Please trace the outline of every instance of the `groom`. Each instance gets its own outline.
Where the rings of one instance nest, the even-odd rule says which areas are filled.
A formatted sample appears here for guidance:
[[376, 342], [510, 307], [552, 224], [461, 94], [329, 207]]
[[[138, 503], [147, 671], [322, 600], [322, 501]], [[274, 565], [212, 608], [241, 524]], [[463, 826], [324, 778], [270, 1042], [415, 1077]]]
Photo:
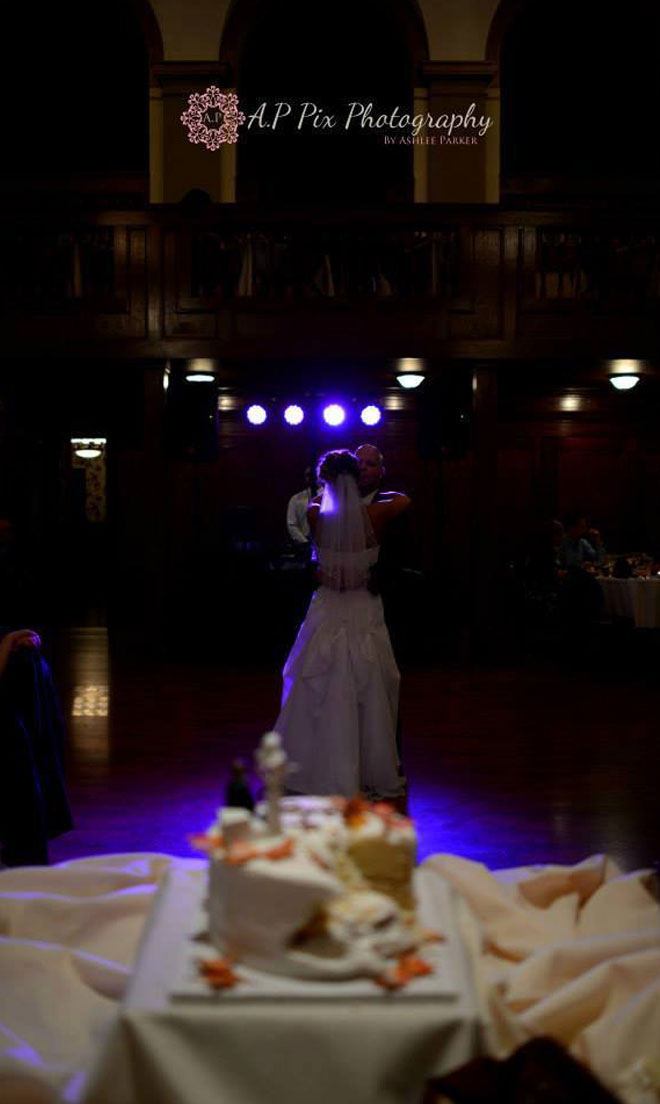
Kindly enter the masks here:
[[[372, 574], [372, 590], [383, 598], [385, 617], [398, 661], [397, 634], [399, 617], [403, 598], [402, 593], [403, 574], [408, 536], [408, 511], [404, 511], [396, 521], [390, 523], [382, 538], [378, 563]], [[375, 445], [365, 444], [358, 447], [355, 451], [359, 464], [359, 478], [358, 483], [364, 505], [368, 505], [392, 494], [383, 490], [382, 484], [385, 474], [384, 456]]]
[[[372, 569], [370, 590], [382, 596], [385, 618], [397, 663], [400, 664], [401, 640], [400, 624], [405, 597], [403, 586], [406, 546], [408, 542], [408, 509], [386, 528], [381, 541], [378, 563]], [[364, 505], [368, 505], [392, 494], [383, 490], [382, 484], [385, 474], [384, 456], [376, 446], [364, 443], [355, 450], [359, 465], [359, 475], [358, 484]], [[396, 734], [397, 750], [401, 759], [401, 726], [399, 713], [397, 719]]]

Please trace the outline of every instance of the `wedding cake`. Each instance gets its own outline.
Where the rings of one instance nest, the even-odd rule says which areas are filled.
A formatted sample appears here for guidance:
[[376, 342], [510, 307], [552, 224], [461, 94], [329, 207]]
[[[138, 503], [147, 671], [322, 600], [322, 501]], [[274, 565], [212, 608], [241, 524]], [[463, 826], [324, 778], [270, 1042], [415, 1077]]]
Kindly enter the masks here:
[[[272, 973], [323, 979], [366, 976], [385, 980], [425, 940], [416, 919], [412, 877], [416, 861], [417, 840], [413, 823], [384, 803], [371, 804], [359, 798], [281, 798], [278, 791], [284, 776], [285, 757], [276, 734], [266, 734], [259, 753], [269, 801], [253, 815], [242, 809], [224, 808], [206, 832], [193, 840], [209, 857], [207, 907], [209, 939], [226, 959]], [[425, 972], [423, 963], [417, 961], [417, 972]]]

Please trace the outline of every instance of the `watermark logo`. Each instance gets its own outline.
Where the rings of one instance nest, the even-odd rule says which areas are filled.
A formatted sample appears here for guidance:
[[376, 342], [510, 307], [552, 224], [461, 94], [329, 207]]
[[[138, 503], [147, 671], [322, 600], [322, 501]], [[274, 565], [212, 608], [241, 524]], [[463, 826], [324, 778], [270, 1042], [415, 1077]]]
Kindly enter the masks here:
[[386, 111], [379, 110], [374, 104], [356, 101], [346, 103], [344, 111], [328, 112], [314, 102], [263, 101], [246, 116], [238, 107], [238, 97], [234, 92], [222, 93], [214, 85], [202, 93], [192, 93], [188, 99], [189, 109], [181, 115], [181, 121], [188, 129], [189, 141], [215, 151], [224, 143], [238, 143], [238, 126], [247, 122], [247, 131], [340, 131], [359, 130], [381, 140], [386, 145], [405, 145], [472, 146], [480, 143], [494, 124], [494, 119], [487, 115], [479, 114], [476, 103], [472, 102], [464, 111], [433, 115], [428, 112], [413, 113], [398, 106]]
[[239, 110], [237, 94], [231, 92], [224, 95], [216, 86], [211, 86], [203, 93], [192, 93], [188, 99], [188, 110], [181, 115], [181, 122], [188, 128], [188, 138], [191, 143], [202, 144], [211, 151], [217, 150], [221, 144], [235, 144], [238, 140], [238, 127], [245, 122], [245, 114]]

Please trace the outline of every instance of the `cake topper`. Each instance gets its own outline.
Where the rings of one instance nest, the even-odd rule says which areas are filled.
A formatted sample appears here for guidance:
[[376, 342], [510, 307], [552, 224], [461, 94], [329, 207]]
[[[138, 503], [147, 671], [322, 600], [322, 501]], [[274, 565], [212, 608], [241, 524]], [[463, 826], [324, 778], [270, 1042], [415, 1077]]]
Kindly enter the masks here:
[[264, 734], [255, 754], [257, 770], [265, 784], [267, 805], [267, 825], [270, 834], [276, 835], [280, 834], [280, 802], [283, 792], [285, 777], [295, 769], [294, 765], [289, 763], [287, 755], [282, 745], [281, 736], [276, 731], [271, 731]]

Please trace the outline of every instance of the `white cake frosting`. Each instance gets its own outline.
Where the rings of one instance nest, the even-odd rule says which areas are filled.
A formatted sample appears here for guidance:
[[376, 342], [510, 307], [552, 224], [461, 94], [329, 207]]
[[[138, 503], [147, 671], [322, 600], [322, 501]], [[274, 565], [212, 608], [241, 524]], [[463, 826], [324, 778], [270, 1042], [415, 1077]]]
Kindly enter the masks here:
[[339, 978], [362, 975], [381, 976], [394, 956], [411, 951], [419, 942], [419, 931], [415, 922], [411, 879], [416, 856], [416, 835], [413, 824], [384, 805], [370, 807], [361, 801], [348, 802], [334, 799], [304, 798], [281, 801], [279, 836], [268, 835], [264, 821], [241, 810], [224, 810], [202, 839], [209, 855], [208, 912], [210, 942], [223, 954], [261, 970], [300, 977]]

